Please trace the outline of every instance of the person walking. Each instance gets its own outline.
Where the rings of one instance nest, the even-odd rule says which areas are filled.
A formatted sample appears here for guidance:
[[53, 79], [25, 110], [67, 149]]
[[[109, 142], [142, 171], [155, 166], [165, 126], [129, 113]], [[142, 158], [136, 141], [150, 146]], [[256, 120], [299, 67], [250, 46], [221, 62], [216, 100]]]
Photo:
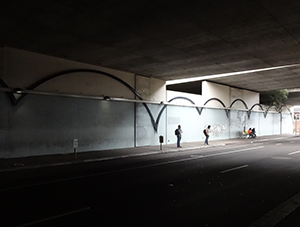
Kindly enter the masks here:
[[181, 148], [180, 143], [181, 139], [181, 135], [183, 132], [181, 128], [181, 125], [178, 125], [178, 127], [175, 131], [175, 135], [177, 136], [177, 147], [180, 148]]
[[205, 128], [204, 133], [206, 137], [204, 144], [205, 145], [209, 145], [208, 142], [210, 131], [210, 127], [212, 126], [208, 125], [206, 129]]

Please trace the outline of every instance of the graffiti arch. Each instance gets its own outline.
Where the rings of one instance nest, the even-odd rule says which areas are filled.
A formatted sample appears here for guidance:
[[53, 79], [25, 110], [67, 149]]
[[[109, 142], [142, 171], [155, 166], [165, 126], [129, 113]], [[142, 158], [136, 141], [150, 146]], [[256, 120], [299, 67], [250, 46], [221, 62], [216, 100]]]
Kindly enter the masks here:
[[[33, 90], [42, 84], [55, 78], [69, 74], [76, 73], [94, 73], [106, 76], [111, 78], [117, 81], [129, 89], [138, 99], [142, 101], [143, 99], [137, 91], [127, 83], [119, 78], [111, 74], [102, 71], [91, 69], [74, 69], [72, 70], [67, 70], [52, 74], [34, 83], [27, 88], [27, 90]], [[223, 107], [225, 111], [227, 117], [229, 117], [229, 112], [233, 105], [237, 102], [242, 102], [247, 110], [248, 114], [249, 119], [251, 114], [255, 106], [259, 106], [263, 112], [265, 118], [270, 109], [275, 107], [271, 106], [264, 110], [261, 104], [258, 103], [254, 104], [249, 110], [246, 103], [242, 99], [238, 99], [234, 100], [228, 108], [225, 105], [220, 99], [216, 98], [211, 98], [205, 102], [201, 108], [195, 107], [199, 115], [201, 115], [204, 108], [205, 108], [206, 104], [212, 101], [216, 101], [220, 103]], [[142, 103], [146, 110], [150, 118], [153, 127], [155, 132], [157, 132], [160, 119], [165, 109], [166, 109], [169, 104], [164, 104], [158, 115], [156, 121], [154, 118], [152, 113], [150, 109], [146, 103], [142, 102]], [[13, 105], [17, 105], [26, 97], [27, 93], [22, 93], [17, 100], [14, 95], [14, 90], [9, 92], [5, 92]], [[192, 100], [186, 97], [180, 96], [181, 97], [176, 97], [169, 100], [168, 103], [170, 103], [177, 99], [184, 99], [188, 101], [193, 104], [196, 104]], [[5, 88], [10, 88], [4, 81], [0, 79], [0, 85]], [[283, 107], [282, 105], [279, 109], [275, 108], [277, 112], [281, 113]], [[289, 108], [285, 106], [289, 111], [292, 116], [292, 114]]]

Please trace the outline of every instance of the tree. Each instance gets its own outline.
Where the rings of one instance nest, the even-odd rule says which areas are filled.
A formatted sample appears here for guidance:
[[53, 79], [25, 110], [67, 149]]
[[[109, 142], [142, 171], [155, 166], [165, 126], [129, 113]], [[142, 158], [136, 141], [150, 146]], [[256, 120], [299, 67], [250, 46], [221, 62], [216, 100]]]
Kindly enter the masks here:
[[277, 90], [271, 91], [267, 93], [268, 97], [268, 105], [273, 106], [274, 106], [279, 109], [282, 105], [284, 105], [287, 99], [288, 99], [288, 95], [289, 93], [287, 89], [279, 89], [281, 90]]

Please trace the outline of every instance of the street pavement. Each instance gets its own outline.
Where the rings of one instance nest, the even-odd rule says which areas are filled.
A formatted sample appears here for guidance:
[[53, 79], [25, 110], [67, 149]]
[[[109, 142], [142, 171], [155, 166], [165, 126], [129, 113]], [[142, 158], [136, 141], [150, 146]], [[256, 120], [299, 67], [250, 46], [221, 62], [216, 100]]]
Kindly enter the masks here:
[[[153, 146], [148, 146], [132, 148], [94, 151], [71, 153], [66, 154], [50, 155], [15, 158], [4, 159], [0, 159], [0, 173], [5, 175], [5, 172], [16, 171], [46, 167], [65, 165], [73, 165], [79, 163], [97, 162], [135, 157], [139, 156], [152, 155], [171, 152], [182, 152], [195, 149], [206, 149], [210, 147], [223, 146], [227, 146], [239, 144], [256, 143], [264, 143], [284, 139], [291, 137], [299, 137], [292, 134], [285, 134], [283, 135], [262, 136], [254, 139], [239, 139], [241, 138], [224, 140], [210, 140], [208, 146], [204, 145], [204, 141], [185, 143], [181, 143], [182, 148], [177, 148], [175, 144], [165, 144]], [[272, 215], [267, 214], [259, 220], [248, 227], [277, 227], [300, 226], [300, 204], [294, 204], [296, 208], [293, 212], [286, 213], [283, 208], [282, 213], [283, 219], [275, 225], [269, 223], [274, 223], [272, 220]]]

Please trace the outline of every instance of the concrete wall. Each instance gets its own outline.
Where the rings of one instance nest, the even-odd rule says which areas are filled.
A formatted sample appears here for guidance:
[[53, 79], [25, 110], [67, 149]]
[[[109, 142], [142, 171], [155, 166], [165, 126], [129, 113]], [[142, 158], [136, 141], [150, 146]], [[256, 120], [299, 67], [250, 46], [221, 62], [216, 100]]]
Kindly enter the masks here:
[[[141, 146], [153, 144], [156, 139], [156, 134], [150, 117], [143, 104], [130, 102], [130, 100], [138, 99], [132, 91], [123, 84], [125, 83], [138, 92], [144, 100], [161, 102], [166, 100], [165, 82], [157, 79], [145, 77], [115, 70], [81, 63], [16, 49], [4, 47], [0, 48], [1, 60], [1, 70], [0, 79], [6, 83], [10, 88], [20, 88], [25, 90], [33, 84], [49, 76], [66, 70], [83, 69], [90, 69], [108, 73], [124, 82], [123, 83], [103, 74], [87, 72], [78, 72], [65, 74], [49, 80], [35, 88], [34, 91], [50, 92], [53, 96], [28, 94], [21, 102], [14, 106], [4, 92], [0, 92], [0, 149], [0, 158], [63, 153], [72, 152], [72, 139], [79, 139], [79, 152], [86, 151]], [[101, 96], [128, 99], [128, 103], [85, 98], [88, 96], [95, 97]], [[158, 113], [160, 106], [149, 106], [155, 117]], [[81, 98], [68, 98], [60, 94], [75, 95], [83, 96]], [[162, 115], [160, 127], [164, 126], [164, 115]], [[17, 99], [20, 95], [15, 95]]]
[[[5, 47], [6, 48], [0, 48], [0, 55], [3, 51], [3, 58], [1, 62], [3, 66], [0, 77], [9, 87], [26, 89], [31, 85], [44, 78], [51, 75], [68, 70], [85, 69], [89, 69], [101, 71], [112, 75], [118, 78], [137, 90], [145, 100], [152, 100], [163, 101], [166, 99], [165, 94], [165, 85], [164, 81], [152, 78], [145, 77], [125, 72], [77, 62], [67, 60], [17, 49]], [[37, 91], [45, 91], [59, 93], [67, 93], [85, 95], [110, 96], [112, 97], [134, 99], [135, 95], [126, 87], [119, 82], [107, 76], [95, 73], [87, 72], [77, 72], [62, 75], [46, 82], [34, 89]]]
[[192, 100], [196, 105], [203, 105], [204, 101], [204, 99], [202, 95], [198, 95], [194, 94], [181, 92], [173, 91], [168, 90], [167, 93], [167, 101], [169, 101], [174, 98], [179, 97], [184, 97], [188, 99], [190, 99], [188, 100], [184, 99], [176, 99], [171, 102], [172, 104], [183, 105], [190, 105], [192, 104], [189, 100]]
[[[86, 72], [66, 74], [47, 81], [34, 89], [36, 91], [49, 91], [53, 95], [29, 94], [15, 106], [10, 100], [5, 92], [0, 92], [0, 158], [7, 158], [25, 156], [73, 153], [73, 140], [78, 138], [79, 142], [78, 152], [95, 151], [140, 146], [159, 145], [158, 136], [163, 135], [166, 143], [175, 144], [176, 140], [174, 132], [178, 124], [182, 124], [183, 134], [182, 142], [195, 142], [204, 140], [203, 130], [209, 123], [212, 127], [211, 140], [237, 138], [243, 127], [256, 127], [258, 135], [267, 135], [278, 134], [281, 130], [285, 133], [292, 132], [293, 126], [288, 114], [284, 115], [280, 124], [280, 115], [276, 113], [268, 114], [266, 119], [261, 112], [252, 112], [249, 119], [244, 106], [237, 102], [233, 108], [241, 107], [243, 109], [231, 109], [229, 113], [220, 107], [220, 103], [214, 101], [208, 104], [214, 108], [204, 108], [201, 113], [195, 106], [190, 106], [191, 100], [197, 105], [202, 105], [210, 98], [219, 98], [227, 107], [237, 98], [243, 97], [246, 101], [249, 108], [257, 101], [258, 94], [208, 82], [204, 82], [204, 89], [205, 95], [199, 96], [185, 93], [167, 92], [164, 81], [132, 74], [52, 57], [10, 48], [0, 48], [0, 56], [2, 54], [0, 79], [6, 83], [10, 88], [17, 88], [26, 89], [36, 82], [61, 71], [73, 69], [91, 69], [106, 72], [124, 82], [123, 83], [103, 74]], [[165, 103], [171, 97], [184, 96], [190, 100], [181, 99], [175, 100], [180, 106], [173, 105], [165, 106], [161, 102]], [[135, 101], [135, 95], [124, 83], [137, 91], [146, 102], [146, 104]], [[123, 101], [95, 99], [96, 96], [107, 96], [128, 99]], [[64, 97], [60, 93], [81, 95], [83, 97]]]
[[[11, 88], [20, 88], [25, 89], [36, 82], [50, 75], [67, 70], [82, 69], [93, 69], [110, 73], [126, 82], [131, 86], [134, 87], [135, 79], [134, 75], [129, 73], [104, 68], [67, 60], [44, 55], [10, 48], [4, 48], [4, 55], [5, 61], [4, 66], [5, 72], [2, 78]], [[35, 89], [39, 91], [45, 91], [76, 94], [89, 95], [103, 95], [127, 98], [134, 98], [133, 93], [116, 81], [106, 76], [93, 73], [70, 73], [48, 81]]]
[[4, 96], [4, 93], [0, 93], [1, 99], [1, 114], [4, 125], [4, 130], [2, 142], [1, 157], [7, 158], [12, 157], [53, 154], [64, 154], [73, 152], [73, 139], [79, 139], [79, 152], [85, 151], [100, 150], [114, 148], [133, 147], [134, 135], [134, 111], [133, 104], [125, 102], [114, 102], [85, 99], [66, 98], [34, 95], [30, 95], [17, 106], [12, 106]]
[[136, 75], [136, 91], [142, 96], [144, 100], [161, 102], [166, 100], [166, 86], [164, 81], [158, 79], [140, 76], [138, 75]]
[[[231, 103], [230, 96], [230, 87], [228, 86], [217, 84], [205, 81], [203, 81], [202, 84], [202, 92], [203, 100], [204, 102], [210, 99], [211, 98], [215, 98], [219, 99], [224, 103], [226, 107], [229, 107]], [[215, 101], [214, 101], [207, 103], [206, 107], [207, 106], [218, 107], [222, 107], [222, 106], [219, 102]]]
[[[247, 104], [248, 108], [250, 108], [255, 104], [260, 103], [259, 94], [260, 93], [244, 90], [243, 89], [243, 94], [242, 98], [245, 102]], [[259, 108], [260, 107], [255, 107], [254, 110], [258, 110]]]
[[[170, 100], [176, 97], [185, 97], [193, 101], [196, 105], [200, 106], [204, 106], [204, 105], [209, 99], [214, 98], [218, 99], [223, 102], [226, 107], [230, 107], [231, 104], [237, 99], [242, 99], [246, 104], [249, 110], [254, 104], [259, 103], [259, 93], [246, 90], [242, 89], [233, 88], [228, 86], [218, 84], [206, 81], [202, 81], [202, 95], [198, 95], [181, 92], [171, 91], [167, 91], [167, 100]], [[212, 100], [205, 105], [207, 107], [223, 107], [219, 101]], [[182, 105], [186, 105], [191, 103], [187, 100], [181, 99], [175, 99], [172, 103]], [[238, 101], [233, 104], [233, 108], [240, 109], [246, 109], [244, 103]], [[254, 109], [256, 110], [259, 108], [255, 107]]]

